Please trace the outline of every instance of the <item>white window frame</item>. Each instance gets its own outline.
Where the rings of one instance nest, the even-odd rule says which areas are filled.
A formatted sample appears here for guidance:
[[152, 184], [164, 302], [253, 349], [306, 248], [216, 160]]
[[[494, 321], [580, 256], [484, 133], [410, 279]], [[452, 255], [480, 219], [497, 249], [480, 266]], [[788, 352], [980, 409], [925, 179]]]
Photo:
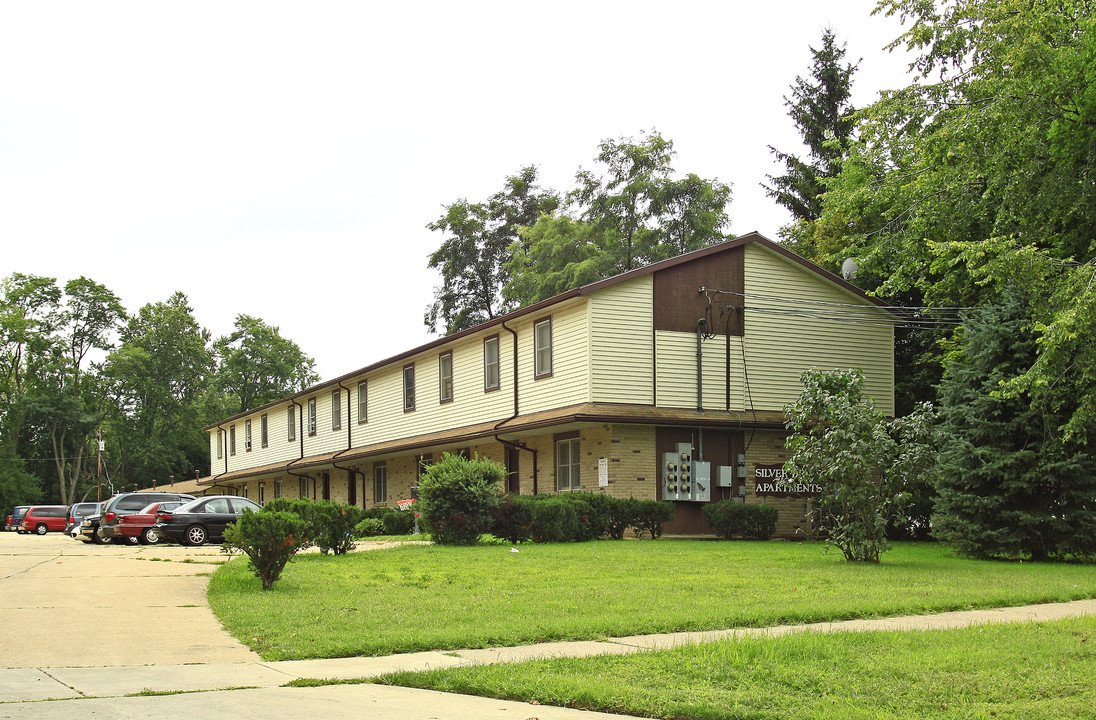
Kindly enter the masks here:
[[231, 425], [229, 431], [229, 456], [236, 456], [236, 425]]
[[447, 351], [440, 354], [438, 359], [439, 371], [439, 399], [440, 403], [452, 402], [454, 394], [453, 385], [454, 385], [453, 374], [453, 355], [452, 351]]
[[500, 352], [500, 338], [497, 334], [484, 339], [484, 388], [485, 392], [496, 390], [500, 389], [501, 377]]
[[576, 491], [580, 489], [580, 480], [581, 452], [579, 437], [556, 441], [556, 487], [558, 492]]
[[260, 443], [262, 448], [268, 447], [269, 433], [268, 414], [263, 414], [260, 418]]
[[363, 380], [358, 383], [358, 424], [365, 424], [368, 420], [368, 380]]
[[337, 389], [332, 391], [331, 398], [332, 406], [331, 410], [332, 422], [332, 431], [341, 430], [341, 390]]
[[216, 455], [217, 459], [223, 459], [224, 451], [224, 431], [218, 428], [216, 438], [217, 448]]
[[317, 400], [314, 396], [307, 401], [308, 413], [308, 436], [316, 436], [317, 432]]
[[288, 442], [292, 442], [296, 440], [296, 412], [297, 406], [291, 404], [287, 409]]
[[534, 323], [533, 329], [534, 341], [534, 378], [550, 377], [553, 373], [553, 337], [552, 318], [550, 316]]
[[251, 452], [252, 448], [252, 424], [250, 419], [245, 421], [244, 430], [244, 446], [245, 452]]

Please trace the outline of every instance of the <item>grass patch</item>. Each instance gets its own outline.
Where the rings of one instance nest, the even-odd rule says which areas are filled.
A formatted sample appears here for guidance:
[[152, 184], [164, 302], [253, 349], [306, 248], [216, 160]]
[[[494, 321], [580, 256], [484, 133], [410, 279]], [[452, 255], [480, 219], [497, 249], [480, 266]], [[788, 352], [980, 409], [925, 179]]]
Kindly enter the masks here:
[[945, 546], [927, 543], [898, 544], [879, 565], [852, 564], [814, 544], [658, 540], [522, 546], [517, 554], [507, 546], [452, 547], [408, 546], [338, 557], [315, 554], [297, 556], [271, 591], [263, 592], [242, 558], [217, 570], [208, 586], [211, 606], [232, 634], [268, 660], [374, 655], [425, 650], [516, 645], [544, 641], [588, 639], [649, 633], [774, 625], [1050, 602], [1096, 597], [1096, 566], [972, 561], [960, 558]]
[[1034, 625], [988, 626], [959, 630], [920, 632], [871, 632], [827, 635], [803, 634], [778, 638], [743, 638], [636, 655], [541, 661], [389, 675], [376, 682], [652, 717], [701, 720], [813, 718], [832, 720], [930, 718], [1034, 719], [1096, 718], [1096, 617]]

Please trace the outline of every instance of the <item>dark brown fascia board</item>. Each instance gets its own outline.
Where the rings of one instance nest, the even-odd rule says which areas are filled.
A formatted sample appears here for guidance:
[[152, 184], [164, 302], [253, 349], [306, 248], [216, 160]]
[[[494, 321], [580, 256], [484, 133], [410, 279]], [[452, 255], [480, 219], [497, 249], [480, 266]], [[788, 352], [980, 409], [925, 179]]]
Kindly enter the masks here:
[[[753, 419], [750, 411], [686, 411], [679, 416], [630, 414], [596, 407], [584, 404], [575, 407], [572, 412], [523, 422], [519, 419], [502, 427], [472, 430], [443, 437], [423, 437], [403, 443], [382, 444], [352, 450], [307, 457], [279, 467], [267, 466], [230, 472], [224, 475], [199, 479], [199, 485], [213, 480], [222, 483], [263, 476], [274, 475], [288, 470], [290, 465], [294, 471], [326, 466], [332, 462], [356, 462], [375, 456], [406, 452], [442, 445], [459, 445], [470, 442], [518, 432], [525, 432], [576, 423], [595, 424], [630, 424], [728, 429], [766, 429], [784, 430], [783, 414], [773, 411], [759, 411], [758, 419]], [[634, 406], [641, 409], [652, 406]]]
[[749, 243], [758, 243], [832, 282], [860, 298], [882, 307], [886, 304], [841, 278], [754, 231], [725, 242], [716, 244], [614, 276], [574, 289], [519, 309], [476, 326], [441, 338], [290, 395], [203, 427], [202, 431], [208, 431], [291, 400], [305, 397], [389, 365], [400, 363], [411, 357], [524, 316], [538, 313], [552, 306], [577, 297], [584, 296], [611, 286], [665, 269], [740, 247]]

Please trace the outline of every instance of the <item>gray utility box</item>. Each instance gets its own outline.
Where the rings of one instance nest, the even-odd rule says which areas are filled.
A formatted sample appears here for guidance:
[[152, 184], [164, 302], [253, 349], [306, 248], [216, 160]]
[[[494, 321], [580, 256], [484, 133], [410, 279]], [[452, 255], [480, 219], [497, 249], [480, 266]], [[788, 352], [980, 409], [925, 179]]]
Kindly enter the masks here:
[[697, 461], [693, 459], [693, 449], [691, 444], [679, 443], [676, 452], [663, 453], [663, 500], [698, 502], [709, 502], [712, 482], [711, 473], [711, 463], [706, 461]]

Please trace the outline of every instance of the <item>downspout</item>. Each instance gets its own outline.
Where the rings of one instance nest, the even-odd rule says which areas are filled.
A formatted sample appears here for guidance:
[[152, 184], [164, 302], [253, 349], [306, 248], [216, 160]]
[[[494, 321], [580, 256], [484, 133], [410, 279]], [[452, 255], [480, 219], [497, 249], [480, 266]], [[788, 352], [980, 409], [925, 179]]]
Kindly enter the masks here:
[[299, 455], [298, 459], [288, 462], [284, 469], [289, 475], [294, 476], [300, 479], [312, 479], [306, 475], [302, 475], [293, 471], [291, 468], [294, 463], [303, 459], [304, 455], [304, 438], [303, 415], [303, 406], [295, 400], [291, 398], [290, 403], [298, 408], [298, 416], [297, 429], [300, 445]]
[[222, 456], [224, 460], [224, 471], [213, 477], [213, 486], [216, 487], [216, 479], [228, 473], [228, 461], [227, 438], [227, 433], [219, 423], [217, 427], [219, 432], [218, 437], [218, 444], [221, 446]]
[[703, 336], [706, 331], [706, 319], [700, 318], [697, 322], [696, 337], [697, 335], [696, 347], [697, 385], [697, 411], [703, 411], [703, 401], [702, 394], [703, 390], [702, 381], [703, 376], [702, 361], [702, 342]]
[[[336, 461], [343, 454], [349, 451], [352, 447], [351, 399], [350, 394], [350, 389], [344, 386], [340, 380], [337, 385], [346, 391], [347, 403], [346, 423], [347, 425], [347, 448], [336, 453], [332, 458], [332, 467], [338, 469], [343, 469], [350, 473], [354, 483], [357, 484], [357, 476], [361, 475], [364, 480], [365, 474], [355, 469], [338, 465]], [[364, 505], [364, 496], [363, 498], [363, 507]]]
[[516, 331], [509, 328], [503, 320], [499, 325], [512, 335], [513, 341], [513, 415], [501, 421], [494, 426], [496, 440], [505, 446], [514, 448], [518, 450], [525, 450], [531, 453], [533, 458], [533, 495], [538, 495], [538, 451], [524, 444], [502, 439], [498, 432], [499, 428], [519, 416], [519, 382], [518, 359], [518, 337]]

